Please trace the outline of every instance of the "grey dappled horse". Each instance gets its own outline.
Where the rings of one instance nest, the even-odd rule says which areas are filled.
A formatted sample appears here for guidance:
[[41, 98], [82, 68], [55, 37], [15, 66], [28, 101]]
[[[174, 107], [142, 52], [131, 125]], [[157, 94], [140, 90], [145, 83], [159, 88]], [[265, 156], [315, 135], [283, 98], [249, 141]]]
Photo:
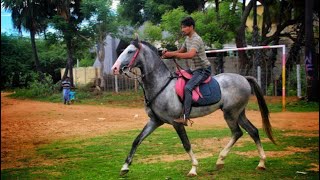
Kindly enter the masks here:
[[[156, 48], [146, 42], [135, 40], [123, 51], [115, 63], [112, 68], [115, 75], [123, 72], [128, 73], [134, 67], [140, 68], [141, 74], [140, 78], [145, 97], [145, 108], [147, 113], [150, 118], [140, 134], [136, 138], [121, 170], [120, 175], [128, 173], [130, 165], [137, 148], [141, 142], [157, 128], [166, 123], [170, 124], [174, 127], [180, 138], [184, 148], [191, 158], [192, 167], [187, 176], [197, 176], [196, 170], [198, 162], [192, 150], [184, 125], [173, 121], [181, 116], [183, 105], [180, 101], [175, 91], [176, 78], [172, 78], [172, 74], [159, 56]], [[224, 117], [232, 133], [231, 139], [220, 153], [216, 165], [217, 169], [224, 167], [224, 160], [234, 144], [243, 134], [239, 125], [248, 132], [254, 141], [258, 149], [260, 160], [257, 169], [265, 169], [265, 164], [266, 156], [260, 141], [258, 130], [247, 118], [245, 114], [245, 109], [251, 94], [251, 84], [257, 98], [262, 117], [263, 127], [269, 139], [274, 143], [271, 126], [269, 120], [269, 112], [261, 90], [256, 81], [253, 77], [245, 77], [237, 74], [229, 73], [222, 73], [213, 77], [219, 82], [221, 93], [221, 100], [214, 105], [198, 107], [193, 107], [191, 113], [191, 118], [199, 117], [207, 115], [219, 109], [223, 111]]]

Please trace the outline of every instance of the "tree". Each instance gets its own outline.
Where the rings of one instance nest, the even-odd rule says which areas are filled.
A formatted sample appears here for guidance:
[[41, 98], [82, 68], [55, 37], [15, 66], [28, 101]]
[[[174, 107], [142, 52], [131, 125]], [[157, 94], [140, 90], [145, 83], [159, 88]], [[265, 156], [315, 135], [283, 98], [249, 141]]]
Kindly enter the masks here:
[[[253, 0], [253, 23], [252, 40], [252, 46], [258, 46], [259, 44], [259, 28], [257, 22], [257, 0]], [[261, 57], [260, 50], [257, 50], [253, 52], [254, 57], [253, 58], [253, 62], [251, 63], [255, 64], [253, 66], [253, 74], [255, 75], [257, 74], [256, 67], [260, 66], [261, 61]]]
[[46, 22], [47, 12], [46, 10], [47, 6], [47, 1], [37, 0], [29, 1], [31, 0], [21, 0], [17, 1], [5, 0], [1, 0], [1, 1], [6, 9], [10, 9], [12, 13], [12, 16], [14, 28], [18, 29], [21, 34], [21, 32], [22, 28], [30, 32], [31, 41], [33, 53], [34, 62], [36, 67], [36, 70], [42, 75], [39, 77], [43, 78], [43, 74], [42, 69], [39, 62], [39, 59], [37, 51], [37, 47], [35, 41], [35, 35], [43, 31], [47, 28], [47, 20]]
[[[233, 7], [231, 12], [230, 7], [236, 6], [231, 2], [226, 1], [224, 2], [216, 2], [216, 8], [207, 8], [205, 12], [199, 11], [195, 12], [190, 15], [195, 19], [196, 23], [196, 29], [197, 33], [201, 36], [205, 43], [210, 47], [219, 48], [217, 49], [222, 49], [224, 44], [234, 39], [235, 33], [234, 29], [240, 24], [239, 18], [240, 20], [240, 11]], [[224, 64], [223, 57], [223, 53], [218, 53], [214, 61], [216, 69], [217, 74], [224, 72], [223, 66]]]
[[142, 10], [144, 6], [145, 1], [143, 0], [120, 0], [117, 11], [118, 11], [119, 16], [127, 20], [133, 25], [141, 25], [145, 20], [143, 16], [143, 12]]
[[65, 66], [66, 57], [67, 57], [66, 45], [60, 39], [56, 39], [56, 34], [51, 33], [47, 33], [47, 39], [40, 39], [37, 41], [39, 54], [40, 61], [40, 65], [43, 67], [43, 71], [47, 74], [51, 75], [53, 82], [55, 83], [61, 80], [61, 75], [60, 68]]
[[179, 8], [168, 11], [163, 15], [162, 14], [161, 23], [161, 27], [165, 30], [169, 32], [171, 36], [165, 39], [172, 44], [181, 39], [182, 35], [181, 36], [180, 25], [180, 21], [185, 17], [188, 15], [184, 10], [183, 7], [177, 7]]
[[[249, 2], [247, 6], [245, 6], [245, 0], [243, 2], [243, 6], [246, 8], [243, 8], [240, 25], [235, 29], [236, 31], [236, 36], [235, 40], [237, 48], [244, 47], [246, 47], [247, 46], [245, 30], [246, 30], [246, 22], [251, 10], [253, 6], [253, 5], [252, 1]], [[239, 60], [239, 66], [240, 74], [247, 75], [250, 68], [247, 66], [249, 63], [249, 59], [245, 51], [240, 51], [238, 52]]]
[[7, 88], [12, 88], [19, 87], [27, 85], [27, 80], [34, 67], [34, 63], [32, 60], [32, 49], [30, 43], [30, 39], [19, 37], [9, 36], [5, 34], [1, 34], [1, 90]]
[[210, 47], [213, 45], [216, 47], [223, 48], [223, 44], [224, 44], [234, 39], [235, 35], [234, 29], [240, 24], [239, 18], [240, 18], [240, 11], [233, 11], [235, 12], [230, 11], [230, 7], [231, 3], [229, 2], [222, 2], [219, 6], [220, 12], [217, 12], [215, 9], [211, 8], [206, 9], [204, 12], [198, 11], [191, 14], [194, 19], [196, 23], [196, 29], [197, 33], [201, 36], [205, 43]]
[[318, 92], [319, 86], [319, 78], [318, 74], [319, 69], [316, 68], [319, 66], [319, 59], [315, 57], [315, 49], [314, 47], [315, 45], [313, 27], [313, 18], [314, 10], [313, 6], [315, 5], [314, 0], [306, 0], [305, 3], [305, 39], [306, 37], [305, 44], [305, 65], [306, 69], [307, 85], [307, 100], [314, 101], [319, 101], [319, 90]]
[[154, 43], [157, 40], [161, 40], [162, 38], [162, 31], [160, 27], [152, 24], [152, 22], [148, 21], [144, 23], [144, 32], [143, 30], [144, 37], [146, 40], [152, 42], [150, 43]]
[[84, 0], [82, 6], [82, 11], [85, 15], [88, 20], [89, 18], [89, 27], [93, 28], [92, 29], [94, 42], [95, 41], [97, 44], [97, 56], [99, 60], [101, 66], [100, 69], [100, 75], [101, 79], [100, 84], [95, 84], [98, 86], [103, 90], [105, 89], [104, 70], [105, 48], [105, 40], [107, 35], [110, 34], [112, 35], [117, 30], [117, 26], [115, 23], [115, 18], [112, 13], [111, 9], [112, 1], [110, 0], [104, 1], [106, 0]]
[[144, 24], [142, 23], [146, 21], [150, 21], [155, 24], [160, 23], [162, 15], [169, 11], [170, 11], [179, 7], [183, 7], [189, 15], [190, 13], [197, 11], [202, 11], [207, 0], [186, 0], [182, 1], [178, 0], [169, 0], [171, 1], [163, 0], [121, 0], [118, 8], [118, 12], [120, 16], [130, 21], [132, 25], [139, 25]]
[[50, 5], [51, 9], [54, 9], [54, 14], [51, 22], [55, 28], [56, 29], [61, 31], [63, 35], [63, 38], [66, 44], [68, 57], [67, 59], [66, 70], [63, 76], [64, 79], [68, 74], [70, 74], [70, 79], [72, 86], [74, 86], [73, 71], [73, 67], [75, 59], [74, 55], [75, 55], [76, 36], [80, 36], [78, 29], [79, 31], [80, 27], [80, 25], [84, 19], [84, 15], [81, 11], [81, 0], [50, 0]]

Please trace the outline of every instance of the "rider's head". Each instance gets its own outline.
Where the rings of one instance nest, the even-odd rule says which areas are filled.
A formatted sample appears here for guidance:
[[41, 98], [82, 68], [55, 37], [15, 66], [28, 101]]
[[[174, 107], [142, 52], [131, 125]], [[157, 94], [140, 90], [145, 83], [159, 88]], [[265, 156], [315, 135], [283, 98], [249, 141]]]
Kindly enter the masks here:
[[195, 26], [195, 22], [192, 17], [189, 16], [185, 18], [181, 21], [181, 30], [184, 35], [188, 35], [192, 32], [194, 31]]

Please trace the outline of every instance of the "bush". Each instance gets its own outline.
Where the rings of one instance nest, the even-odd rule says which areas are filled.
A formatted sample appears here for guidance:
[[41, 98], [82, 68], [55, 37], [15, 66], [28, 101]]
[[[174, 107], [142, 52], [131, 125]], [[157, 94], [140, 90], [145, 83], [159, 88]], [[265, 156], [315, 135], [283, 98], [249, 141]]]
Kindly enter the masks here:
[[[293, 67], [295, 68], [289, 69], [288, 74], [288, 76], [286, 80], [286, 95], [289, 96], [297, 96], [297, 74], [296, 72], [297, 70], [295, 66]], [[301, 90], [301, 96], [304, 96], [306, 93], [306, 77], [304, 68], [303, 67], [302, 69], [303, 65], [300, 69]], [[274, 84], [272, 83], [270, 83], [267, 90], [267, 95], [269, 96], [273, 96], [274, 94]], [[282, 89], [282, 84], [281, 80], [280, 80], [277, 85], [278, 86], [277, 89]], [[278, 95], [280, 95], [279, 92]]]
[[[295, 65], [291, 70], [288, 75], [286, 86], [287, 86], [287, 92], [288, 96], [297, 96], [297, 70]], [[303, 64], [300, 68], [300, 72], [301, 88], [301, 94], [303, 97], [306, 93], [306, 76], [304, 67]]]
[[38, 74], [34, 74], [36, 73], [32, 74], [32, 79], [33, 79], [29, 84], [27, 88], [16, 89], [16, 93], [12, 94], [13, 97], [26, 98], [44, 98], [52, 95], [56, 91], [58, 84], [54, 84], [51, 75], [44, 74], [44, 79], [40, 79]]

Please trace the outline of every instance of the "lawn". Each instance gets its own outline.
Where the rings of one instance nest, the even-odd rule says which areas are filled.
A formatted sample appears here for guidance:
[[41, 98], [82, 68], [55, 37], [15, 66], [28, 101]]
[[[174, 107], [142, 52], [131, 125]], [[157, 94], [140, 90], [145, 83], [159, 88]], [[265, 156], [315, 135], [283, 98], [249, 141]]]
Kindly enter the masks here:
[[[142, 143], [137, 151], [129, 172], [126, 176], [120, 178], [119, 173], [120, 169], [130, 149], [133, 140], [139, 131], [135, 130], [103, 135], [92, 138], [71, 139], [53, 142], [37, 147], [35, 159], [24, 159], [34, 165], [26, 168], [18, 168], [1, 170], [1, 179], [149, 179], [189, 179], [186, 175], [192, 166], [188, 156], [185, 152], [177, 135], [173, 129], [165, 128], [159, 128]], [[319, 179], [319, 166], [317, 171], [314, 170], [319, 163], [319, 136], [304, 136], [304, 131], [291, 131], [281, 132], [275, 129], [275, 137], [278, 143], [277, 145], [272, 144], [261, 131], [261, 137], [267, 157], [267, 170], [263, 171], [255, 170], [259, 160], [257, 151], [254, 143], [246, 132], [231, 151], [225, 161], [225, 168], [217, 172], [214, 167], [219, 152], [225, 144], [224, 142], [230, 135], [229, 129], [211, 129], [209, 130], [188, 130], [189, 137], [193, 146], [193, 150], [198, 158], [199, 162], [198, 171], [198, 176], [192, 179]], [[311, 134], [315, 135], [319, 132], [311, 132]], [[310, 130], [306, 133], [310, 134]]]

